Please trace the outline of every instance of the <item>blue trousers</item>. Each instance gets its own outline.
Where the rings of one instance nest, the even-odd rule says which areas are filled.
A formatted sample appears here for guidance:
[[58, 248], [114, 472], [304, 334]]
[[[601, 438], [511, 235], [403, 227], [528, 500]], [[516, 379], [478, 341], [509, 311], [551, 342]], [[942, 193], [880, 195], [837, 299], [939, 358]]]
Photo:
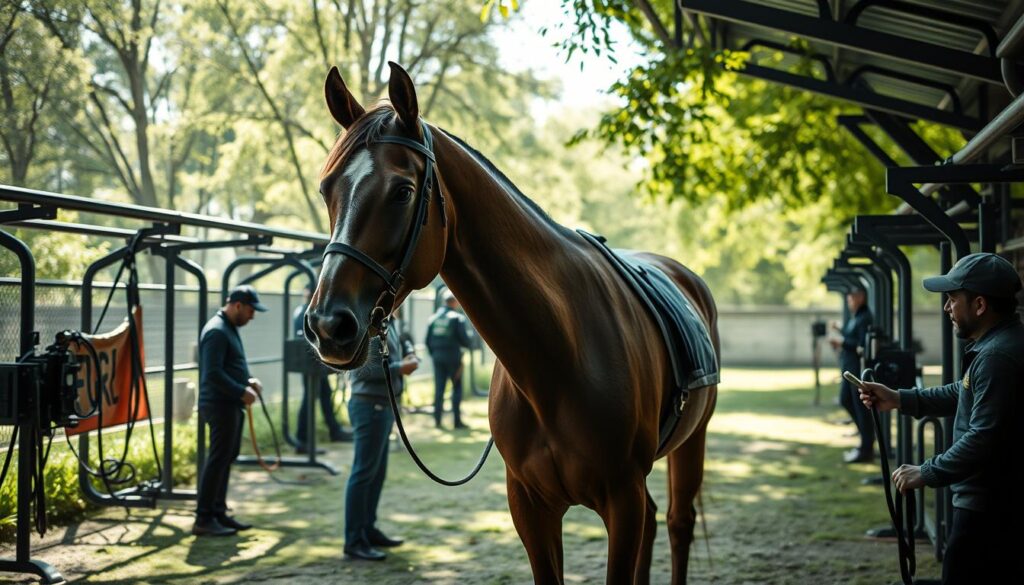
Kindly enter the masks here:
[[455, 425], [461, 424], [461, 413], [460, 408], [463, 390], [461, 371], [462, 364], [461, 357], [432, 357], [433, 363], [435, 387], [434, 406], [434, 417], [436, 425], [440, 425], [444, 408], [444, 390], [449, 379], [452, 383], [452, 408]]
[[361, 543], [368, 544], [367, 531], [375, 527], [378, 506], [386, 473], [388, 456], [388, 439], [395, 418], [385, 398], [376, 399], [353, 395], [347, 404], [353, 430], [354, 448], [353, 464], [347, 484], [345, 507], [345, 548]]

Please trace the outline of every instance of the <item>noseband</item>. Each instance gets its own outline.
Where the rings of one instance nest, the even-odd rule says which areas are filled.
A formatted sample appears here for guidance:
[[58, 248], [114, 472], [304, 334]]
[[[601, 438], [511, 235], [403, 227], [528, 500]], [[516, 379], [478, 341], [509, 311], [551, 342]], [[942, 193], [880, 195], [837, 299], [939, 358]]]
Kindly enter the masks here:
[[[397, 298], [398, 290], [405, 280], [405, 273], [415, 252], [422, 229], [427, 224], [430, 195], [435, 179], [435, 160], [433, 149], [432, 135], [427, 125], [420, 121], [419, 125], [423, 135], [423, 143], [397, 136], [384, 136], [377, 138], [374, 142], [400, 144], [425, 156], [425, 170], [417, 195], [417, 205], [412, 225], [398, 267], [391, 273], [379, 263], [363, 252], [345, 243], [332, 241], [326, 246], [323, 256], [325, 260], [329, 254], [336, 253], [345, 255], [359, 262], [371, 270], [384, 281], [385, 288], [378, 297], [376, 304], [370, 315], [370, 325], [379, 331], [385, 327], [384, 321], [394, 308], [394, 303]], [[443, 193], [439, 187], [437, 191], [442, 226], [446, 226], [446, 217]]]

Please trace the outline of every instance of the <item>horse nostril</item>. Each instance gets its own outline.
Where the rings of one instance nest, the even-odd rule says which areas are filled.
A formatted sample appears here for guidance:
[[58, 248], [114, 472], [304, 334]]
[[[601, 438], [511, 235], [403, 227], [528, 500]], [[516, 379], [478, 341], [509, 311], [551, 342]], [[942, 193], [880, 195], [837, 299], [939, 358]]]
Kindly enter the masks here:
[[333, 311], [327, 317], [314, 313], [309, 314], [307, 318], [309, 328], [314, 336], [322, 340], [327, 339], [337, 344], [343, 345], [353, 341], [358, 332], [358, 322], [353, 312], [347, 308]]

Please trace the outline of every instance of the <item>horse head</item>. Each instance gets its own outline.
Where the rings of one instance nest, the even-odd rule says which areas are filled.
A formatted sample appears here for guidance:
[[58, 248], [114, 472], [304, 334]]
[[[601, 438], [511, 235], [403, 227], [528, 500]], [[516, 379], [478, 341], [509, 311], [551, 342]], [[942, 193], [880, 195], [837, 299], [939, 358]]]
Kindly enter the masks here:
[[333, 117], [345, 130], [330, 152], [320, 175], [320, 191], [329, 213], [331, 232], [318, 282], [307, 309], [304, 328], [305, 335], [324, 363], [343, 370], [357, 367], [366, 361], [369, 337], [379, 332], [383, 322], [413, 290], [427, 286], [440, 271], [448, 235], [443, 189], [433, 162], [432, 131], [419, 118], [415, 88], [407, 72], [395, 63], [389, 63], [392, 73], [389, 84], [390, 105], [386, 102], [367, 112], [351, 94], [336, 67], [330, 70], [325, 85], [326, 102]]

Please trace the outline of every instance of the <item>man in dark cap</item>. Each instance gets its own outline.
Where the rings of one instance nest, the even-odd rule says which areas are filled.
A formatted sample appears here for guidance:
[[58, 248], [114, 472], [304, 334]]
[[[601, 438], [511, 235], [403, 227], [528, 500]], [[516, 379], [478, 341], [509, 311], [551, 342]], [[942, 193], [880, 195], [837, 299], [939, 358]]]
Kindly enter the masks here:
[[[873, 317], [867, 305], [865, 288], [858, 283], [846, 295], [846, 302], [850, 316], [841, 329], [837, 325], [832, 326], [841, 333], [842, 337], [831, 339], [832, 348], [838, 351], [840, 371], [850, 371], [860, 375], [861, 358], [860, 351], [865, 345], [867, 333], [873, 322]], [[847, 463], [855, 463], [870, 462], [873, 458], [874, 430], [869, 411], [857, 407], [857, 390], [845, 378], [840, 377], [840, 403], [850, 415], [856, 425], [859, 438], [858, 446], [846, 452], [843, 459]]]
[[951, 487], [953, 508], [950, 536], [943, 558], [943, 583], [1024, 583], [1024, 566], [1016, 559], [1024, 544], [1020, 495], [1023, 467], [1019, 458], [1024, 446], [1021, 382], [1024, 378], [1024, 327], [1016, 310], [1021, 283], [1018, 273], [1008, 261], [994, 254], [980, 253], [962, 257], [946, 275], [924, 279], [925, 289], [948, 295], [944, 307], [959, 337], [968, 341], [963, 358], [964, 378], [948, 385], [925, 389], [893, 390], [879, 383], [865, 383], [859, 392], [864, 405], [884, 411], [897, 409], [914, 417], [955, 415], [952, 444], [943, 452], [918, 465], [903, 464], [891, 474], [894, 485], [902, 492], [923, 487]]
[[252, 527], [227, 515], [226, 497], [231, 465], [238, 455], [240, 447], [244, 407], [252, 404], [262, 390], [261, 382], [250, 374], [238, 328], [245, 326], [254, 318], [256, 312], [268, 311], [253, 287], [241, 284], [230, 292], [225, 304], [203, 328], [199, 344], [199, 365], [200, 375], [199, 410], [210, 429], [208, 454], [199, 479], [196, 520], [192, 530], [193, 535], [227, 536]]

